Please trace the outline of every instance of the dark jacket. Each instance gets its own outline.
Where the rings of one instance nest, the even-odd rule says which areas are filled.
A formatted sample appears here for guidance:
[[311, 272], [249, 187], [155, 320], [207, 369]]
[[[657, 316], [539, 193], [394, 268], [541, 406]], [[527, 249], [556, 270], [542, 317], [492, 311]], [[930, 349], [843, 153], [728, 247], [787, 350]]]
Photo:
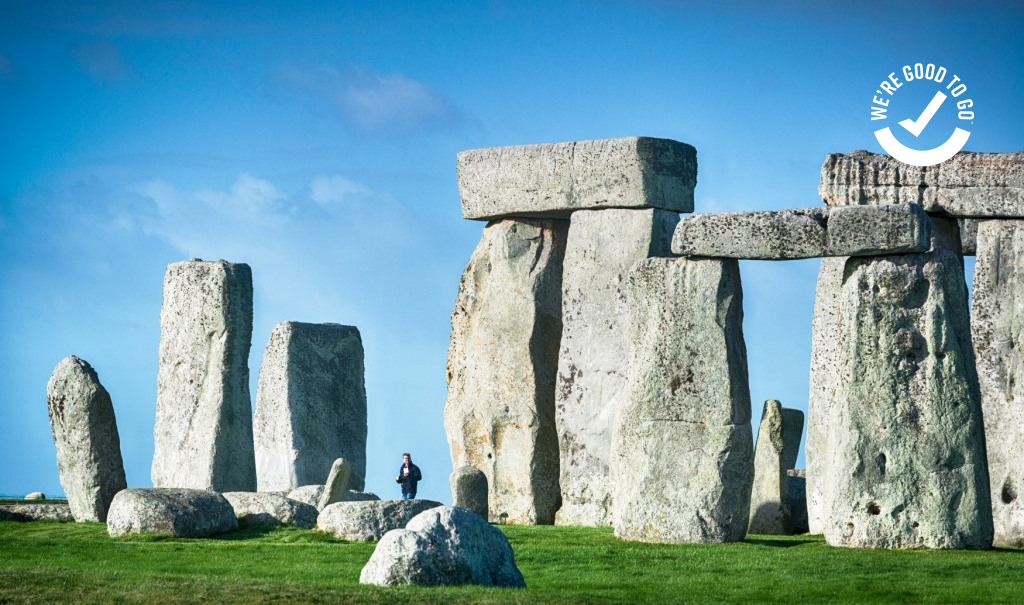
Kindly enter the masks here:
[[422, 478], [421, 472], [418, 466], [411, 462], [409, 464], [409, 474], [404, 476], [402, 472], [405, 466], [404, 464], [400, 467], [396, 483], [400, 483], [402, 486], [402, 494], [416, 493], [417, 489], [417, 482], [421, 480]]

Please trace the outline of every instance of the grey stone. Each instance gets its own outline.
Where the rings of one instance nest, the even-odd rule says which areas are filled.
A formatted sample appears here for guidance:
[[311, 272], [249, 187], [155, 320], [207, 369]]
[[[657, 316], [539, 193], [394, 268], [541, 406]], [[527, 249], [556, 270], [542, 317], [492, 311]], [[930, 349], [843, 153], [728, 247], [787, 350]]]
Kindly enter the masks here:
[[438, 502], [427, 500], [413, 499], [409, 500], [346, 501], [332, 504], [321, 511], [317, 523], [317, 530], [329, 533], [339, 539], [356, 542], [376, 541], [389, 531], [406, 527], [410, 519], [422, 512], [443, 505]]
[[115, 415], [109, 394], [100, 382], [96, 372], [88, 363], [74, 356], [68, 356], [58, 363], [47, 385], [48, 410], [53, 437], [56, 446], [59, 476], [71, 510], [77, 521], [105, 522], [110, 504], [116, 493], [126, 488], [126, 482]]
[[697, 173], [696, 150], [692, 146], [671, 140], [646, 137], [627, 137], [614, 139], [479, 149], [459, 152], [457, 159], [457, 177], [464, 218], [473, 219], [568, 217], [575, 210], [613, 208], [656, 208], [678, 212], [692, 212]]
[[281, 525], [291, 525], [304, 529], [310, 529], [316, 526], [318, 513], [317, 507], [276, 494], [255, 492], [228, 492], [223, 494], [233, 509], [240, 526]]
[[486, 475], [481, 471], [473, 467], [465, 466], [454, 470], [450, 477], [450, 483], [453, 506], [464, 508], [477, 514], [485, 520], [488, 520], [488, 488]]
[[111, 504], [107, 520], [107, 529], [109, 534], [116, 537], [132, 534], [152, 534], [191, 538], [204, 537], [237, 529], [238, 523], [234, 510], [228, 500], [221, 494], [206, 490], [167, 488], [149, 488], [145, 489], [126, 489], [119, 492]]
[[70, 522], [76, 521], [69, 505], [61, 503], [47, 503], [43, 504], [30, 504], [0, 505], [0, 521], [30, 522], [35, 521]]
[[322, 496], [325, 490], [325, 485], [321, 484], [313, 484], [298, 487], [290, 491], [286, 495], [287, 498], [308, 504], [312, 506], [317, 507]]
[[977, 238], [977, 232], [979, 220], [975, 219], [968, 219], [962, 218], [957, 220], [960, 230], [962, 253], [965, 256], [973, 256], [976, 254]]
[[788, 534], [792, 525], [787, 470], [795, 464], [802, 432], [803, 414], [798, 410], [783, 408], [778, 400], [767, 400], [764, 406], [754, 452], [754, 476], [751, 497], [748, 532], [762, 534]]
[[367, 407], [364, 379], [364, 352], [359, 331], [354, 326], [285, 322], [276, 325], [271, 334], [261, 365], [254, 420], [255, 452], [259, 489], [263, 491], [287, 490], [302, 485], [325, 481], [335, 459], [342, 457], [352, 466], [352, 489], [362, 489], [366, 463]]
[[249, 265], [228, 263], [222, 260], [208, 262], [192, 260], [169, 265], [164, 279], [160, 342], [154, 453], [151, 476], [154, 487], [209, 489], [219, 491], [252, 491], [256, 488], [248, 362], [252, 329], [252, 279]]
[[678, 215], [669, 211], [646, 209], [577, 210], [572, 216], [563, 271], [562, 319], [563, 325], [558, 363], [558, 384], [556, 392], [556, 425], [559, 433], [561, 506], [556, 516], [557, 524], [601, 526], [611, 523], [612, 488], [608, 461], [613, 421], [621, 403], [626, 382], [629, 346], [627, 325], [628, 313], [625, 290], [628, 273], [637, 262], [652, 256], [669, 256], [673, 228], [678, 221]]
[[908, 203], [921, 204], [929, 213], [943, 213], [958, 217], [1024, 217], [1024, 153], [982, 153], [960, 152], [951, 159], [934, 166], [920, 167], [904, 164], [888, 156], [861, 151], [848, 154], [829, 154], [822, 167], [819, 193], [828, 206]]
[[788, 532], [792, 534], [804, 534], [809, 532], [806, 493], [806, 475], [804, 469], [792, 469], [787, 471], [787, 481], [790, 515]]
[[795, 468], [799, 453], [800, 445], [802, 440], [804, 424], [804, 414], [801, 410], [782, 407], [783, 425], [783, 461], [784, 467], [787, 471]]
[[448, 393], [444, 410], [444, 422], [454, 467], [473, 466], [488, 475], [490, 521], [523, 524], [551, 524], [559, 505], [559, 457], [555, 418], [555, 383], [561, 327], [561, 285], [568, 221], [510, 219], [488, 223], [462, 277], [454, 310], [447, 368]]
[[824, 535], [830, 545], [863, 548], [987, 548], [992, 544], [993, 530], [981, 406], [972, 345], [959, 239], [955, 220], [933, 218], [931, 251], [924, 254], [869, 258], [853, 257], [846, 262], [837, 304], [839, 312], [835, 333], [838, 374], [832, 382], [834, 402], [830, 404], [824, 483]]
[[428, 586], [476, 585], [502, 587], [525, 588], [525, 580], [515, 563], [514, 554], [508, 540], [500, 530], [489, 525], [478, 516], [460, 508], [440, 507], [421, 513], [411, 520], [406, 528], [390, 532], [382, 539], [360, 574], [360, 583], [387, 586], [414, 584]]
[[44, 500], [47, 498], [43, 492], [35, 491], [36, 492], [31, 492], [25, 495], [24, 498], [26, 500]]
[[679, 255], [768, 260], [780, 260], [857, 255], [878, 255], [927, 251], [929, 239], [927, 214], [918, 206], [910, 204], [884, 206], [860, 206], [735, 213], [704, 213], [683, 219], [676, 228], [672, 243], [672, 251]]
[[632, 343], [626, 396], [614, 428], [611, 462], [614, 489], [613, 502], [615, 536], [632, 541], [679, 543], [707, 543], [737, 541], [745, 536], [749, 512], [753, 466], [750, 406], [745, 347], [742, 330], [742, 295], [738, 265], [736, 260], [654, 258], [640, 262], [631, 274], [628, 292], [630, 309], [629, 339]]
[[351, 465], [344, 458], [338, 458], [334, 462], [330, 470], [324, 490], [317, 506], [318, 510], [322, 510], [331, 503], [344, 501], [347, 494], [349, 482], [352, 471]]
[[975, 265], [971, 325], [982, 400], [994, 526], [994, 541], [997, 546], [1024, 547], [1024, 414], [1024, 356], [1021, 352], [1024, 345], [1024, 221], [986, 221], [980, 221], [977, 233], [977, 256]]

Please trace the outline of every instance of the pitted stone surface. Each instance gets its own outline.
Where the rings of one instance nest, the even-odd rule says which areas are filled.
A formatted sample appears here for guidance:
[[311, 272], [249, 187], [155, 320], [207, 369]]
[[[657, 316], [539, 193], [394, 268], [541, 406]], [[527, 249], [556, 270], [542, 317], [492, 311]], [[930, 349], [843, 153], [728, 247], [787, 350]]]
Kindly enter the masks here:
[[261, 365], [255, 413], [255, 454], [259, 488], [263, 491], [285, 490], [325, 480], [335, 459], [342, 457], [352, 466], [351, 488], [362, 490], [366, 463], [367, 407], [364, 380], [364, 353], [359, 330], [352, 326], [290, 322], [276, 324], [272, 331]]
[[485, 520], [488, 520], [488, 488], [486, 475], [481, 471], [472, 467], [467, 466], [456, 469], [450, 476], [450, 485], [452, 493], [452, 502], [454, 506], [466, 509], [477, 514]]
[[234, 510], [228, 500], [222, 494], [205, 490], [165, 488], [127, 489], [118, 492], [110, 506], [107, 521], [107, 531], [113, 537], [133, 534], [153, 534], [192, 538], [204, 537], [237, 529], [238, 523]]
[[656, 208], [678, 212], [692, 212], [697, 172], [696, 150], [692, 146], [671, 140], [646, 137], [627, 137], [614, 139], [479, 149], [459, 152], [457, 159], [457, 177], [464, 218], [474, 219], [567, 217], [574, 210], [610, 208]]
[[454, 310], [447, 368], [448, 394], [444, 411], [444, 422], [454, 468], [470, 465], [483, 471], [488, 478], [490, 521], [523, 524], [551, 524], [559, 504], [559, 457], [555, 418], [555, 382], [561, 328], [561, 300], [562, 270], [568, 221], [510, 219], [489, 223], [462, 276]]
[[979, 222], [977, 237], [977, 256], [975, 265], [971, 325], [982, 399], [994, 526], [995, 543], [1000, 546], [1024, 547], [1024, 390], [1024, 296], [1024, 221], [986, 221]]
[[888, 156], [861, 151], [846, 154], [829, 154], [822, 167], [819, 193], [828, 206], [910, 203], [922, 205], [929, 213], [943, 213], [958, 217], [1024, 217], [1024, 153], [982, 153], [960, 152], [951, 159], [934, 166], [920, 167], [904, 164]]
[[825, 406], [830, 409], [824, 483], [824, 535], [830, 545], [864, 548], [987, 548], [992, 544], [993, 530], [981, 408], [957, 230], [954, 220], [935, 218], [932, 227], [932, 251], [924, 254], [848, 259], [838, 297], [838, 320], [834, 334], [839, 374], [832, 383], [834, 402]]
[[764, 406], [754, 452], [754, 475], [750, 509], [749, 532], [763, 534], [789, 534], [792, 524], [787, 471], [795, 462], [799, 448], [804, 415], [798, 410], [783, 408], [778, 400], [767, 400]]
[[672, 251], [679, 255], [768, 260], [781, 260], [854, 255], [877, 255], [927, 251], [929, 222], [925, 213], [919, 206], [908, 204], [887, 206], [860, 206], [735, 213], [706, 213], [684, 218], [676, 228], [672, 243]]
[[[284, 494], [287, 498], [308, 504], [314, 507], [318, 507], [321, 498], [325, 490], [325, 485], [306, 485], [294, 489]], [[342, 501], [358, 501], [381, 500], [375, 493], [352, 490], [348, 490], [345, 495]]]
[[639, 261], [652, 256], [669, 256], [673, 228], [678, 221], [678, 215], [668, 211], [645, 209], [611, 209], [575, 211], [570, 225], [563, 274], [562, 319], [563, 325], [558, 363], [559, 368], [556, 395], [556, 425], [559, 433], [561, 506], [555, 518], [558, 524], [602, 526], [611, 524], [612, 487], [608, 460], [614, 419], [620, 406], [626, 381], [629, 346], [627, 324], [626, 283], [629, 271]]
[[14, 521], [21, 522], [42, 521], [71, 522], [76, 521], [69, 505], [60, 503], [45, 503], [43, 504], [32, 504], [0, 505], [0, 521]]
[[480, 517], [462, 509], [451, 507], [440, 507], [421, 513], [411, 520], [406, 528], [390, 532], [380, 542], [360, 575], [360, 583], [387, 586], [410, 584], [429, 586], [479, 585], [501, 587], [525, 588], [525, 581], [515, 563], [513, 552], [508, 540], [500, 530], [489, 525]]
[[230, 503], [241, 526], [272, 525], [288, 524], [305, 529], [310, 529], [316, 525], [318, 512], [314, 506], [276, 494], [255, 492], [229, 492], [222, 494]]
[[352, 474], [352, 469], [350, 464], [343, 458], [339, 458], [334, 461], [332, 466], [323, 492], [317, 506], [317, 510], [322, 510], [331, 503], [344, 501], [348, 492], [348, 488]]
[[115, 415], [109, 394], [99, 381], [97, 373], [88, 363], [74, 356], [70, 356], [63, 359], [56, 367], [47, 385], [48, 410], [52, 432], [57, 451], [59, 477], [72, 513], [77, 521], [104, 522], [111, 502], [117, 492], [126, 488], [126, 482]]
[[387, 500], [344, 502], [331, 504], [321, 511], [317, 521], [317, 529], [329, 533], [339, 539], [350, 541], [376, 541], [389, 531], [402, 528], [415, 516], [424, 511], [443, 505], [438, 502], [427, 500], [415, 499], [411, 500]]
[[190, 260], [169, 265], [164, 279], [155, 430], [155, 446], [151, 476], [154, 487], [209, 489], [219, 491], [253, 491], [256, 485], [248, 361], [252, 329], [252, 277], [249, 265], [215, 261]]
[[965, 256], [973, 256], [976, 254], [977, 238], [977, 234], [979, 219], [963, 219], [958, 219], [958, 223], [960, 230], [962, 253]]
[[640, 262], [631, 274], [628, 293], [630, 308], [629, 338], [632, 343], [627, 394], [615, 425], [611, 460], [615, 535], [629, 541], [680, 543], [705, 543], [737, 541], [745, 536], [749, 512], [753, 468], [746, 352], [742, 330], [742, 296], [738, 263], [734, 260], [653, 258]]

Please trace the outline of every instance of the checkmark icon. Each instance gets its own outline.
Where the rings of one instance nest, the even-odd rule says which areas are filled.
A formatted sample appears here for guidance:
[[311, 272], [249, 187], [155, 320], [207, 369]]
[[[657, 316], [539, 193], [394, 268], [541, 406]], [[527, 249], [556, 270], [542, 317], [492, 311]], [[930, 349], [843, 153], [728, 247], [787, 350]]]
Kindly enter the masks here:
[[918, 119], [915, 121], [907, 119], [898, 123], [916, 137], [920, 135], [924, 128], [925, 128], [946, 98], [945, 94], [940, 91], [938, 91]]

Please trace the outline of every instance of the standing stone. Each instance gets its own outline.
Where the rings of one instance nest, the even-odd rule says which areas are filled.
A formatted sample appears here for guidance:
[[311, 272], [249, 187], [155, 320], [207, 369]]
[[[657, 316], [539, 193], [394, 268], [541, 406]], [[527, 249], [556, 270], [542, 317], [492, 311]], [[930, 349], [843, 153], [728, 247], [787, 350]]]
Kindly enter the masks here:
[[109, 394], [101, 384], [95, 371], [88, 363], [74, 356], [68, 356], [56, 366], [47, 386], [48, 409], [52, 432], [57, 451], [59, 477], [75, 521], [105, 522], [110, 504], [117, 492], [127, 487], [114, 412]]
[[351, 465], [344, 458], [338, 458], [333, 464], [330, 470], [325, 487], [324, 491], [317, 506], [318, 510], [323, 510], [327, 505], [345, 500], [352, 471]]
[[151, 477], [155, 487], [207, 489], [218, 491], [255, 491], [256, 485], [248, 363], [252, 329], [252, 277], [249, 265], [229, 263], [222, 260], [205, 262], [195, 259], [169, 265], [164, 280], [155, 430], [155, 446]]
[[466, 466], [457, 469], [450, 475], [450, 483], [452, 494], [452, 502], [453, 506], [464, 508], [477, 514], [485, 520], [488, 520], [488, 488], [486, 474], [475, 468]]
[[630, 270], [639, 261], [652, 256], [668, 256], [674, 226], [679, 220], [677, 214], [660, 210], [609, 209], [579, 211], [573, 214], [568, 237], [563, 276], [562, 315], [563, 324], [556, 395], [556, 414], [561, 460], [560, 482], [562, 503], [556, 517], [557, 524], [600, 526], [611, 524], [612, 487], [609, 468], [612, 425], [621, 403], [627, 376], [629, 345], [627, 325], [626, 282]]
[[626, 395], [615, 426], [611, 458], [615, 536], [628, 541], [679, 543], [707, 543], [737, 541], [746, 536], [753, 472], [750, 406], [745, 345], [742, 330], [742, 295], [738, 265], [735, 260], [654, 258], [640, 262], [630, 276], [629, 290], [631, 354]]
[[454, 467], [472, 466], [483, 471], [488, 479], [490, 521], [523, 524], [551, 524], [559, 504], [559, 459], [555, 417], [555, 381], [561, 327], [561, 282], [568, 223], [560, 220], [509, 219], [488, 223], [462, 277], [454, 311], [447, 369], [448, 394], [444, 411], [444, 421]]
[[977, 235], [978, 226], [980, 221], [976, 219], [962, 218], [958, 220], [962, 251], [963, 256], [972, 256], [976, 255]]
[[769, 400], [765, 402], [754, 453], [754, 476], [750, 508], [749, 532], [763, 534], [787, 534], [791, 525], [791, 517], [787, 471], [795, 463], [802, 431], [803, 415], [799, 410], [784, 409], [778, 400]]
[[804, 469], [792, 469], [787, 471], [787, 480], [790, 514], [788, 533], [793, 534], [803, 534], [809, 532], [808, 523], [806, 492], [806, 473]]
[[1024, 345], [1024, 221], [980, 221], [977, 233], [977, 255], [975, 267], [971, 321], [974, 349], [976, 355], [984, 419], [996, 546], [1024, 547], [1024, 421], [1024, 356], [1021, 352]]
[[830, 404], [824, 485], [825, 537], [830, 545], [864, 548], [987, 548], [992, 544], [993, 530], [982, 416], [956, 221], [933, 217], [931, 252], [923, 254], [870, 258], [852, 257], [847, 261], [838, 298], [838, 322], [834, 334], [839, 372], [833, 383], [834, 402]]
[[274, 326], [262, 361], [255, 410], [255, 454], [259, 488], [263, 491], [282, 491], [323, 481], [337, 458], [342, 457], [352, 466], [351, 488], [362, 490], [366, 464], [367, 406], [364, 382], [364, 353], [359, 330], [354, 326], [284, 322]]

